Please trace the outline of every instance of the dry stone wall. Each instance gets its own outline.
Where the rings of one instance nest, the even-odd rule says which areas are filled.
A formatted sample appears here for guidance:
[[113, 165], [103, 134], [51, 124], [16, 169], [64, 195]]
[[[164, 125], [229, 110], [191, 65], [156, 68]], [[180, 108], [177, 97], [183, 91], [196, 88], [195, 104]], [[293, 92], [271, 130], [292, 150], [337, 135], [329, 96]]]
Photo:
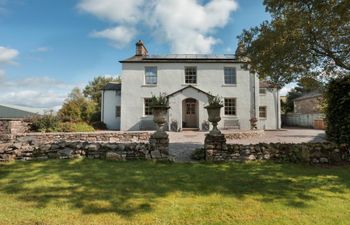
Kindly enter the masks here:
[[350, 148], [346, 145], [338, 145], [331, 143], [302, 143], [298, 144], [274, 143], [267, 144], [263, 143], [251, 145], [227, 144], [221, 144], [214, 141], [211, 144], [209, 138], [204, 150], [208, 161], [238, 161], [261, 160], [271, 160], [281, 162], [307, 163], [314, 164], [339, 164], [350, 163]]
[[168, 155], [165, 155], [162, 150], [164, 146], [153, 146], [148, 143], [124, 143], [90, 142], [73, 141], [75, 142], [58, 141], [60, 142], [44, 143], [40, 144], [31, 142], [25, 142], [9, 143], [0, 148], [0, 162], [3, 162], [15, 160], [34, 160], [57, 159], [87, 158], [94, 159], [121, 160], [168, 160]]

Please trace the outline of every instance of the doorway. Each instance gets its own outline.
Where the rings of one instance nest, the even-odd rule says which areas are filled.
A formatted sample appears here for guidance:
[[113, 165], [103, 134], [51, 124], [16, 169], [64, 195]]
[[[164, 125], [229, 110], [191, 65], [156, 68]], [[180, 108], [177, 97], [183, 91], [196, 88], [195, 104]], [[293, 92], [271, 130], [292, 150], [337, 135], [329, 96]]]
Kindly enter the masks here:
[[196, 99], [192, 98], [188, 98], [182, 101], [182, 110], [183, 128], [198, 128], [198, 114], [199, 116], [198, 109], [198, 102]]

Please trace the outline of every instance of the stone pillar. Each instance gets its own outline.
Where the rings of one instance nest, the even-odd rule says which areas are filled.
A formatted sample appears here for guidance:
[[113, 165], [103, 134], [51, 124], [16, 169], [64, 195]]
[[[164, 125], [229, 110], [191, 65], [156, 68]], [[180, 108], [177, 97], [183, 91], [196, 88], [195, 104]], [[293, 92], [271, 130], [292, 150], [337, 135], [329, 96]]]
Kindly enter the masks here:
[[156, 133], [152, 134], [149, 140], [150, 146], [150, 155], [152, 159], [159, 160], [170, 160], [169, 155], [169, 140], [168, 135], [164, 132], [167, 135], [158, 135], [158, 133]]
[[5, 143], [11, 141], [12, 137], [11, 132], [11, 127], [10, 125], [11, 121], [9, 120], [0, 120], [0, 143]]
[[206, 161], [221, 161], [225, 160], [225, 157], [227, 153], [226, 139], [224, 135], [225, 134], [221, 134], [215, 135], [207, 134], [205, 140], [204, 148], [205, 150], [206, 157]]

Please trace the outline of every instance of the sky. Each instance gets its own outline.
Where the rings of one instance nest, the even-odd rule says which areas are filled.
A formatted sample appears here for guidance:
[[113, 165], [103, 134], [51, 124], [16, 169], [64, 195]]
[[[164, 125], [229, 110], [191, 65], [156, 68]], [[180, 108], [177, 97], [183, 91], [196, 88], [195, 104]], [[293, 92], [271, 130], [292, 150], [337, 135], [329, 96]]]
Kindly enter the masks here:
[[237, 45], [237, 36], [245, 29], [258, 25], [263, 21], [269, 19], [261, 0], [58, 0], [0, 0], [0, 103], [13, 104], [26, 106], [58, 109], [71, 90], [75, 87], [82, 88], [96, 76], [117, 76], [121, 71], [121, 64], [117, 61], [133, 56], [135, 52], [135, 43], [139, 40], [143, 40], [150, 54], [189, 53], [214, 53], [219, 54], [234, 53]]

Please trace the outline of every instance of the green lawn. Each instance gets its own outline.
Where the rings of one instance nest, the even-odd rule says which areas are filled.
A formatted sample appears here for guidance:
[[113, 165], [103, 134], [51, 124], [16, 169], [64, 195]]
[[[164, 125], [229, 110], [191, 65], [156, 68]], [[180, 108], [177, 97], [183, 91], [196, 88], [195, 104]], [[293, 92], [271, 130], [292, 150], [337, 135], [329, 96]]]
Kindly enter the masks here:
[[141, 161], [131, 162], [116, 162], [84, 159], [86, 160], [58, 160], [38, 162], [19, 162], [0, 165], [0, 225], [19, 224], [70, 224], [207, 224], [294, 224], [350, 224], [350, 167], [324, 168], [287, 164], [261, 163], [192, 164], [167, 164]]

